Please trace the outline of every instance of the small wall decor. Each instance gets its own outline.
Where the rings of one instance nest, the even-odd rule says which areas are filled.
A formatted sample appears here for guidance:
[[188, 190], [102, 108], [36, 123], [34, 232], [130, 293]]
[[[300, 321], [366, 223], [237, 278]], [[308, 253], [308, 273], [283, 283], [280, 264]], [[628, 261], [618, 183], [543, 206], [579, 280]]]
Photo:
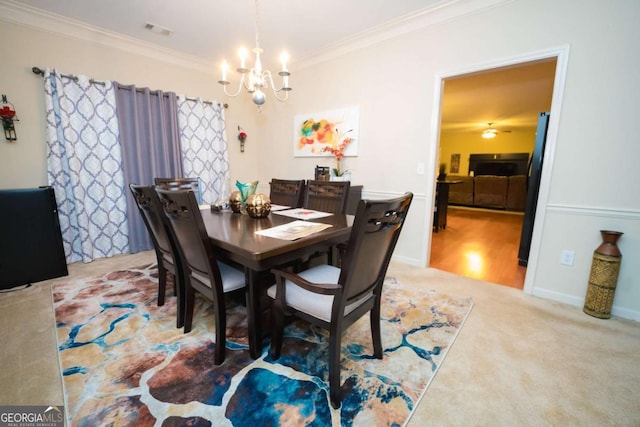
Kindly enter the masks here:
[[13, 105], [7, 101], [7, 97], [3, 93], [2, 98], [2, 106], [0, 109], [0, 118], [1, 118], [4, 131], [5, 139], [8, 141], [16, 141], [17, 137], [14, 124], [14, 121], [18, 121], [15, 109]]
[[244, 147], [247, 136], [246, 131], [245, 133], [239, 125], [238, 127], [238, 132], [239, 130], [238, 137], [237, 137], [240, 142], [241, 152], [244, 152]]
[[453, 174], [458, 174], [459, 172], [460, 158], [460, 154], [451, 154], [450, 173]]
[[294, 134], [293, 151], [295, 157], [334, 157], [332, 150], [339, 149], [346, 136], [351, 140], [343, 148], [343, 157], [356, 156], [358, 151], [359, 121], [359, 106], [315, 113], [296, 115], [294, 119]]

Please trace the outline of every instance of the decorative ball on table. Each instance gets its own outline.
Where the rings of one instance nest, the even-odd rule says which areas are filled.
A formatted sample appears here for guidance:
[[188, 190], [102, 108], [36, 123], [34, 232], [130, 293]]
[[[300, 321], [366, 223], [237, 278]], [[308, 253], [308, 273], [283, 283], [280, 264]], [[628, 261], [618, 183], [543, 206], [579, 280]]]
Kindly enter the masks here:
[[242, 204], [242, 199], [240, 191], [236, 190], [236, 191], [231, 192], [229, 199], [229, 203], [231, 210], [235, 213], [239, 213], [241, 212]]
[[246, 209], [249, 216], [253, 218], [263, 218], [268, 216], [270, 212], [271, 208], [270, 200], [268, 196], [261, 193], [256, 193], [258, 194], [253, 194], [248, 197], [246, 203]]

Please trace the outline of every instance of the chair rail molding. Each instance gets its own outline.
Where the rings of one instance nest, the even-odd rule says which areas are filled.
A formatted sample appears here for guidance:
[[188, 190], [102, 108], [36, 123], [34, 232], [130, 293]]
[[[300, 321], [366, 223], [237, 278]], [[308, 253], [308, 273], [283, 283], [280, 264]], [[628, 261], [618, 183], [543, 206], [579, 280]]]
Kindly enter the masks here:
[[550, 213], [587, 216], [622, 219], [635, 219], [640, 220], [640, 210], [627, 209], [623, 208], [613, 208], [579, 205], [559, 204], [555, 204], [549, 203], [546, 207], [546, 211]]

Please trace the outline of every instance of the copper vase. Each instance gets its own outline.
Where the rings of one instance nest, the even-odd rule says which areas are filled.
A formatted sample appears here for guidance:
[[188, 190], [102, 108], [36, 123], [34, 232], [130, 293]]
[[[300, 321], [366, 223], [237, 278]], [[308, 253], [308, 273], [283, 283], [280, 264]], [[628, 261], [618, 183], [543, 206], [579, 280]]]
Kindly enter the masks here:
[[583, 311], [592, 316], [604, 319], [608, 319], [611, 315], [611, 311], [621, 263], [622, 255], [617, 245], [618, 239], [622, 236], [622, 232], [605, 230], [601, 230], [602, 242], [594, 252], [588, 286]]

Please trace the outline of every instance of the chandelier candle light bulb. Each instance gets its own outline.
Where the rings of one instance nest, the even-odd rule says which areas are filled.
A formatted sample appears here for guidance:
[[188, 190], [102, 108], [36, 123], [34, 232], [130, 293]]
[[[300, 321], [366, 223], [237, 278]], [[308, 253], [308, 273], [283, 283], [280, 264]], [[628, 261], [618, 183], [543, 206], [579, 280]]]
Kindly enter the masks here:
[[218, 82], [221, 84], [228, 84], [231, 82], [227, 81], [227, 75], [228, 65], [225, 59], [223, 61], [221, 66], [222, 72], [221, 80]]
[[246, 49], [242, 48], [240, 48], [239, 51], [240, 61], [240, 65], [239, 72], [244, 72], [248, 71], [246, 68], [246, 60], [247, 54]]

